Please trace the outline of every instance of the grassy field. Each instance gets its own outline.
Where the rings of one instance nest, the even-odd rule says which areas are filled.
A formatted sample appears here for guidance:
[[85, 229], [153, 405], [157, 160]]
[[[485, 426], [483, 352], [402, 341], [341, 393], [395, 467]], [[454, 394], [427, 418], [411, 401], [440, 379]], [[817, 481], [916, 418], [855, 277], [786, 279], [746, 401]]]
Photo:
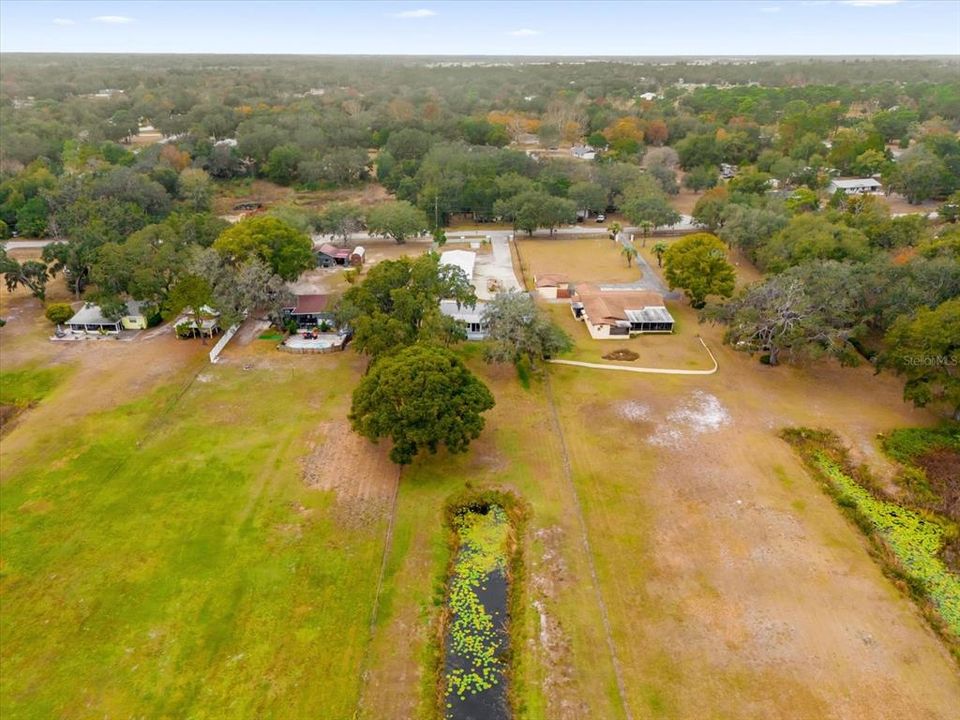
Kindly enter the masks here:
[[[719, 358], [720, 372], [708, 377], [666, 377], [555, 367], [523, 389], [513, 368], [485, 365], [475, 344], [460, 351], [497, 398], [484, 432], [467, 454], [424, 456], [403, 471], [396, 494], [366, 494], [379, 450], [352, 437], [344, 421], [350, 392], [364, 366], [354, 354], [297, 357], [276, 352], [267, 340], [230, 347], [216, 367], [208, 364], [203, 346], [159, 335], [132, 343], [50, 343], [38, 302], [17, 296], [3, 303], [12, 320], [3, 330], [2, 371], [17, 394], [38, 399], [2, 440], [0, 509], [0, 717], [429, 718], [434, 685], [428, 671], [447, 561], [442, 512], [448, 497], [468, 487], [499, 486], [521, 495], [532, 507], [525, 543], [527, 575], [521, 665], [513, 688], [525, 719], [623, 718], [625, 700], [634, 718], [954, 718], [960, 695], [956, 666], [909, 600], [881, 574], [858, 531], [825, 496], [777, 432], [792, 425], [831, 427], [858, 462], [884, 469], [875, 438], [895, 427], [931, 425], [934, 417], [903, 404], [896, 378], [827, 364], [772, 369], [722, 346], [719, 328], [698, 325], [690, 308], [678, 303], [679, 334], [631, 341], [642, 365], [709, 366], [695, 336], [700, 331]], [[571, 356], [591, 360], [620, 344], [591, 341], [562, 304], [550, 306], [578, 342]], [[622, 258], [610, 252], [598, 265], [580, 265], [587, 281], [615, 271]], [[322, 464], [324, 482], [305, 482], [304, 467]], [[562, 255], [568, 241], [546, 241]]]
[[533, 289], [533, 278], [538, 275], [549, 274], [562, 274], [572, 282], [581, 281], [620, 283], [636, 282], [641, 276], [641, 271], [636, 266], [628, 267], [617, 246], [605, 236], [593, 238], [572, 238], [560, 236], [554, 238], [523, 238], [517, 241], [530, 285]]
[[347, 530], [338, 526], [329, 494], [307, 491], [299, 475], [300, 437], [310, 425], [343, 411], [340, 392], [331, 396], [329, 387], [346, 383], [353, 370], [343, 362], [321, 368], [293, 368], [265, 384], [263, 374], [227, 367], [185, 389], [177, 382], [134, 402], [90, 416], [68, 428], [17, 428], [37, 432], [36, 443], [26, 452], [3, 456], [4, 478], [0, 517], [3, 528], [2, 715], [9, 718], [149, 715], [153, 717], [347, 717], [353, 710], [382, 546], [384, 519]]

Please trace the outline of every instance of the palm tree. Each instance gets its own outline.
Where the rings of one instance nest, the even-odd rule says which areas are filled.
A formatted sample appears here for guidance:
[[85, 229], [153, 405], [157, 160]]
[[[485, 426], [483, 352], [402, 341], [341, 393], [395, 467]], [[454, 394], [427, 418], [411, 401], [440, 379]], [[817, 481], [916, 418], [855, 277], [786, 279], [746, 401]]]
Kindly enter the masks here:
[[659, 241], [652, 247], [652, 251], [656, 256], [658, 260], [658, 267], [662, 267], [662, 262], [663, 256], [668, 249], [668, 245], [664, 241]]
[[618, 222], [612, 222], [609, 226], [610, 239], [615, 241], [622, 230], [622, 225]]
[[628, 264], [628, 268], [632, 266], [632, 260], [637, 257], [638, 251], [634, 245], [625, 242], [622, 246], [621, 253], [626, 259]]
[[642, 246], [645, 247], [646, 241], [648, 236], [651, 231], [655, 228], [654, 223], [648, 220], [643, 220], [645, 221], [641, 221], [640, 225], [642, 232]]

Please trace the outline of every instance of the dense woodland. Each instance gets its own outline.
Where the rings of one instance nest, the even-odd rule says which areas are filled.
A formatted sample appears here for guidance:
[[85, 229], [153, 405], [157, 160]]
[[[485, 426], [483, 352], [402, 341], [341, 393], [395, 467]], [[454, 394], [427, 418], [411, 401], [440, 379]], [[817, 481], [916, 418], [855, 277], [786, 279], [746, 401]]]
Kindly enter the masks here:
[[[48, 278], [62, 272], [73, 290], [119, 313], [125, 298], [148, 300], [163, 314], [209, 302], [234, 318], [253, 305], [280, 307], [286, 281], [312, 265], [309, 232], [321, 231], [343, 238], [363, 227], [400, 242], [429, 228], [441, 239], [443, 226], [456, 218], [508, 222], [519, 232], [559, 227], [586, 213], [615, 212], [645, 232], [679, 220], [669, 201], [682, 187], [703, 193], [693, 218], [767, 273], [764, 281], [723, 303], [707, 303], [704, 318], [729, 324], [729, 341], [770, 361], [829, 353], [848, 363], [867, 357], [891, 364], [908, 377], [908, 395], [920, 403], [943, 398], [960, 407], [960, 379], [956, 365], [918, 366], [886, 348], [911, 342], [945, 357], [955, 356], [960, 292], [960, 87], [957, 58], [923, 59], [569, 61], [492, 59], [5, 55], [0, 86], [0, 237], [54, 237], [40, 261], [17, 262], [4, 252], [0, 258], [8, 286], [26, 285], [42, 299]], [[279, 208], [229, 227], [210, 210], [221, 185], [256, 177], [301, 190], [347, 188], [379, 181], [395, 198], [371, 209], [335, 202], [311, 212]], [[835, 176], [873, 176], [914, 204], [934, 200], [940, 212], [934, 221], [921, 214], [893, 217], [881, 197], [829, 195], [825, 188]], [[599, 151], [593, 162], [548, 150], [589, 143]], [[127, 143], [146, 124], [164, 134], [163, 142], [142, 146]], [[723, 179], [721, 166], [737, 166], [735, 177]]]

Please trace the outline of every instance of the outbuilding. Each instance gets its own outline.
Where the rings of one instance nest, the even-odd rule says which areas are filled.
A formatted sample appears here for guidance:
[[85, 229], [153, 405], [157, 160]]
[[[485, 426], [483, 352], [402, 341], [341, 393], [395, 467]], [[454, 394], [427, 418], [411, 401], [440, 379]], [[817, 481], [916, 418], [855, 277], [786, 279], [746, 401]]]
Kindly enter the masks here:
[[349, 258], [349, 262], [352, 266], [359, 267], [363, 265], [365, 261], [365, 248], [362, 246], [356, 246], [353, 250]]
[[324, 243], [317, 249], [317, 261], [319, 267], [328, 268], [338, 266], [346, 266], [351, 264], [352, 251], [348, 248], [340, 248], [328, 243]]
[[570, 298], [571, 293], [570, 288], [570, 282], [567, 277], [559, 274], [543, 274], [534, 277], [534, 281], [537, 292], [545, 299], [552, 300]]

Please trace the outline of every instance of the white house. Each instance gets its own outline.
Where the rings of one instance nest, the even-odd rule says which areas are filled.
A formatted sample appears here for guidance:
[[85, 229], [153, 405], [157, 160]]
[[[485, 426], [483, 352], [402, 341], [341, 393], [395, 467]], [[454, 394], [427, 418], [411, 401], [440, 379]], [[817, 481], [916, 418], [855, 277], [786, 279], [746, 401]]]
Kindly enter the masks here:
[[639, 99], [646, 101], [653, 101], [658, 99], [661, 97], [657, 93], [651, 92], [646, 92], [639, 95]]
[[596, 149], [589, 145], [576, 145], [571, 148], [571, 154], [575, 157], [582, 160], [594, 160], [596, 156]]
[[658, 333], [673, 333], [674, 320], [664, 304], [662, 295], [656, 292], [602, 288], [587, 284], [580, 284], [572, 298], [571, 309], [576, 319], [583, 320], [592, 338], [597, 339], [623, 339], [635, 334]]
[[482, 316], [485, 304], [481, 302], [477, 302], [476, 306], [472, 308], [464, 305], [460, 305], [454, 300], [440, 300], [440, 310], [443, 315], [453, 318], [461, 322], [465, 325], [468, 340], [482, 340], [486, 338], [487, 327], [482, 321]]
[[836, 178], [830, 182], [827, 188], [827, 192], [831, 195], [840, 190], [848, 194], [865, 194], [878, 193], [882, 192], [882, 184], [877, 180], [873, 178]]

